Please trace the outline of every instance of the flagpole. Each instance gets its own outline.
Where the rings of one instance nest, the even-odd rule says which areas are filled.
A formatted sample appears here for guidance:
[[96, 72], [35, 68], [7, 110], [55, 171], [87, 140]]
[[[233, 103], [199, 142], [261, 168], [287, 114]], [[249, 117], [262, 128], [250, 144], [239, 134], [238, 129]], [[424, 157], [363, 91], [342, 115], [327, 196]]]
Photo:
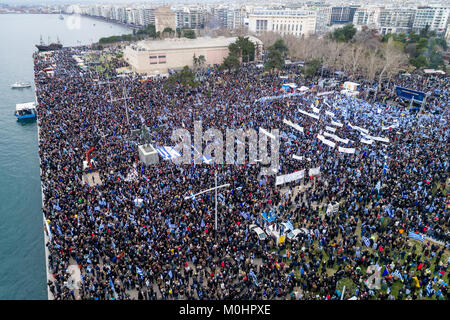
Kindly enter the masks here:
[[215, 171], [215, 237], [217, 241], [217, 188], [217, 168]]

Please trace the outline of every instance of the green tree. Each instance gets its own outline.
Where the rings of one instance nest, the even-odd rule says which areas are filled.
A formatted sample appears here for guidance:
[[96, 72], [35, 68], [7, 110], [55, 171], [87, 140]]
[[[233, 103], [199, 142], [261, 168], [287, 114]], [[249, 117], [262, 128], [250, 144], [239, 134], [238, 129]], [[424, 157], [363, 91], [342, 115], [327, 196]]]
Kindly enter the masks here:
[[236, 69], [239, 68], [240, 64], [238, 57], [232, 54], [229, 54], [224, 60], [222, 66], [223, 69], [228, 69], [230, 72], [232, 69]]
[[281, 52], [272, 48], [268, 50], [268, 59], [265, 65], [265, 70], [281, 69], [284, 65], [285, 63], [284, 58]]
[[423, 55], [419, 55], [419, 56], [415, 58], [411, 58], [410, 61], [411, 64], [418, 69], [424, 67], [426, 67], [428, 64], [428, 62], [425, 56]]
[[336, 41], [341, 42], [348, 42], [353, 38], [357, 31], [357, 30], [352, 23], [348, 24], [343, 27], [335, 29], [333, 32], [328, 35], [329, 38]]
[[306, 65], [303, 70], [306, 77], [313, 77], [318, 71], [322, 64], [321, 59], [317, 58], [310, 60]]
[[194, 39], [196, 38], [196, 35], [194, 30], [190, 29], [185, 29], [187, 30], [183, 30], [183, 36], [187, 38]]
[[193, 87], [197, 87], [198, 83], [195, 79], [195, 72], [194, 72], [187, 66], [185, 66], [182, 70], [176, 73], [171, 75], [167, 80], [167, 84], [174, 85], [178, 84], [188, 88]]

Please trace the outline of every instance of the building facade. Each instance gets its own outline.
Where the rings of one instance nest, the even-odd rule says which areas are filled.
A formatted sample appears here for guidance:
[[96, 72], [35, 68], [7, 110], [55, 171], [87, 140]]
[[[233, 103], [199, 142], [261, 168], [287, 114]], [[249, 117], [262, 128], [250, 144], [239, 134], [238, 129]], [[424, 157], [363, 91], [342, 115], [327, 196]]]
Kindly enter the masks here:
[[[156, 75], [166, 74], [171, 70], [176, 70], [181, 69], [185, 66], [192, 67], [194, 54], [196, 57], [205, 56], [205, 66], [212, 66], [216, 64], [222, 64], [229, 52], [228, 46], [236, 41], [236, 37], [219, 37], [215, 38], [200, 38], [194, 39], [178, 38], [159, 40], [144, 40], [128, 46], [124, 50], [124, 58], [131, 66], [133, 71], [141, 74]], [[249, 36], [249, 38], [255, 45], [255, 60], [261, 60], [262, 47], [263, 45], [259, 39]]]
[[450, 7], [427, 7], [418, 7], [414, 17], [414, 21], [412, 29], [416, 32], [419, 32], [428, 25], [430, 29], [436, 31], [438, 35], [442, 35], [445, 33], [446, 29], [449, 19]]
[[385, 8], [380, 10], [378, 24], [378, 29], [380, 34], [395, 33], [403, 33], [407, 34], [411, 32], [414, 20], [416, 10], [408, 8]]
[[256, 10], [249, 14], [248, 21], [248, 27], [249, 31], [259, 34], [270, 31], [284, 35], [290, 34], [296, 36], [309, 36], [315, 32], [316, 22], [316, 12], [309, 10]]

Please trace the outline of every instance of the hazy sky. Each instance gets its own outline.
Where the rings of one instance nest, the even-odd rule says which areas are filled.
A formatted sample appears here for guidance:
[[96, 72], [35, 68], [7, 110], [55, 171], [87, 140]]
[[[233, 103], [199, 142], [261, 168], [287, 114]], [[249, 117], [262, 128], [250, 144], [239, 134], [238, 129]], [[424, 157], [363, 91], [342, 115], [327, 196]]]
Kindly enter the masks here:
[[160, 2], [169, 3], [182, 3], [180, 2], [186, 3], [190, 2], [195, 3], [207, 3], [220, 2], [224, 3], [229, 2], [233, 2], [226, 0], [155, 0], [96, 0], [0, 0], [0, 4], [19, 5], [24, 5], [22, 4], [31, 5], [49, 5], [60, 4], [83, 3], [90, 3], [94, 4], [101, 3], [142, 3], [146, 2], [153, 3], [162, 3]]

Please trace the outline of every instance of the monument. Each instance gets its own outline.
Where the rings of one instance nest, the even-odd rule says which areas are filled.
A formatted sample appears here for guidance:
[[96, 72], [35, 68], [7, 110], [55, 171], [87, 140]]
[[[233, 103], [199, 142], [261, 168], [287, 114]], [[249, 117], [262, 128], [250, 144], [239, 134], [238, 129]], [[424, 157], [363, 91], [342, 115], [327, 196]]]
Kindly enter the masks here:
[[132, 130], [132, 136], [139, 136], [142, 144], [138, 146], [139, 154], [140, 161], [147, 166], [159, 163], [159, 157], [158, 153], [154, 147], [150, 144], [151, 140], [148, 127], [143, 124], [140, 129], [136, 130]]

